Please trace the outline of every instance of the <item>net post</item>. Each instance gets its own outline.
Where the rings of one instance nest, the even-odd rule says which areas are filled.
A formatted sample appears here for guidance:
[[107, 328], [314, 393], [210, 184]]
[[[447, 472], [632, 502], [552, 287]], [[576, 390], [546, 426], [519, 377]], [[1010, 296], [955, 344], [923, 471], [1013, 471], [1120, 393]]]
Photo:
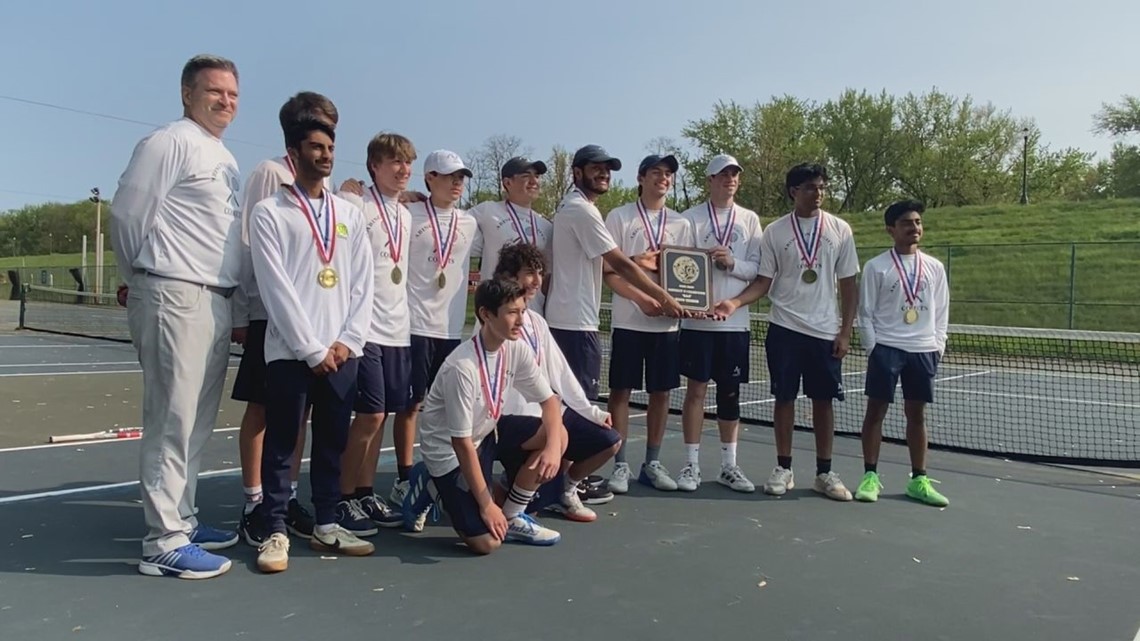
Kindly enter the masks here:
[[22, 330], [26, 328], [26, 310], [28, 286], [26, 283], [21, 286], [20, 295], [20, 302], [18, 324], [18, 328]]
[[1071, 243], [1069, 285], [1069, 300], [1068, 329], [1074, 329], [1075, 314], [1076, 266], [1077, 243]]

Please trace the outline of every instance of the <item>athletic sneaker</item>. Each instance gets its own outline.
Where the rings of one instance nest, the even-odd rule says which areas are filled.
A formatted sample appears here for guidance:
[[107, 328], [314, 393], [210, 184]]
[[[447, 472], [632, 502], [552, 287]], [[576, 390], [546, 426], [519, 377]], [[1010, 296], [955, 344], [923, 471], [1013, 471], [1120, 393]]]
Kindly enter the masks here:
[[288, 504], [285, 524], [289, 533], [301, 538], [310, 539], [314, 528], [315, 519], [309, 511], [305, 509], [298, 499], [292, 497]]
[[863, 476], [854, 496], [855, 500], [863, 502], [874, 502], [878, 500], [879, 494], [883, 487], [877, 472], [871, 471], [867, 471]]
[[638, 480], [642, 484], [649, 486], [661, 491], [674, 491], [678, 489], [678, 485], [671, 477], [667, 469], [658, 461], [651, 461], [642, 464]]
[[334, 525], [330, 532], [322, 533], [315, 529], [313, 536], [310, 540], [310, 546], [314, 551], [337, 553], [349, 556], [364, 556], [371, 555], [374, 551], [374, 545], [357, 537], [339, 525]]
[[932, 479], [925, 475], [921, 475], [912, 478], [908, 483], [905, 492], [906, 496], [910, 498], [935, 507], [945, 507], [949, 505], [949, 500], [932, 486], [932, 483], [940, 483], [936, 480]]
[[570, 492], [564, 492], [561, 496], [559, 501], [549, 505], [547, 509], [563, 516], [567, 519], [572, 521], [588, 523], [597, 520], [597, 513], [584, 505], [576, 487]]
[[784, 468], [777, 466], [773, 470], [769, 478], [763, 487], [764, 492], [769, 495], [780, 496], [784, 495], [787, 491], [794, 488], [794, 475], [791, 469]]
[[255, 547], [259, 547], [266, 542], [272, 533], [269, 529], [267, 521], [264, 517], [260, 504], [248, 513], [243, 513], [239, 522], [238, 535], [249, 545]]
[[755, 486], [743, 473], [739, 467], [734, 465], [730, 467], [722, 467], [717, 480], [718, 483], [735, 491], [745, 493], [751, 493], [755, 491]]
[[[596, 476], [589, 477], [578, 484], [577, 489], [578, 496], [582, 503], [589, 505], [601, 505], [611, 502], [614, 498], [614, 493], [607, 488], [605, 479]], [[592, 483], [591, 478], [598, 479]]]
[[365, 513], [356, 499], [342, 500], [337, 503], [335, 514], [336, 524], [355, 536], [362, 537], [375, 536], [378, 532], [376, 525]]
[[676, 481], [677, 489], [687, 492], [693, 492], [697, 490], [701, 483], [701, 475], [699, 465], [692, 463], [687, 463], [683, 468]]
[[547, 528], [524, 512], [507, 520], [508, 527], [506, 540], [515, 541], [532, 545], [545, 546], [553, 545], [560, 540], [560, 535], [557, 531]]
[[425, 464], [421, 461], [416, 463], [409, 472], [409, 480], [398, 483], [393, 489], [393, 497], [398, 487], [402, 493], [401, 508], [404, 530], [414, 532], [423, 532], [427, 515], [435, 505], [435, 488]]
[[378, 495], [373, 494], [360, 499], [359, 500], [360, 507], [366, 516], [380, 527], [387, 528], [401, 527], [403, 521], [403, 517], [401, 513], [393, 509]]
[[231, 568], [232, 562], [223, 556], [213, 554], [194, 544], [188, 544], [168, 552], [143, 558], [138, 565], [138, 573], [149, 576], [169, 576], [184, 579], [206, 579], [215, 577], [225, 573]]
[[624, 494], [628, 492], [629, 481], [632, 475], [629, 465], [624, 462], [615, 463], [613, 472], [607, 483], [607, 488], [614, 494]]
[[852, 501], [852, 494], [844, 485], [837, 474], [833, 471], [817, 475], [814, 482], [813, 489], [815, 492], [823, 494], [829, 498], [839, 501]]
[[237, 533], [233, 531], [221, 530], [205, 525], [199, 524], [191, 533], [189, 537], [191, 544], [199, 546], [202, 549], [207, 551], [224, 549], [233, 546], [238, 542], [239, 538]]
[[275, 531], [258, 549], [257, 566], [260, 571], [266, 573], [273, 573], [285, 571], [288, 565], [290, 543], [286, 534]]

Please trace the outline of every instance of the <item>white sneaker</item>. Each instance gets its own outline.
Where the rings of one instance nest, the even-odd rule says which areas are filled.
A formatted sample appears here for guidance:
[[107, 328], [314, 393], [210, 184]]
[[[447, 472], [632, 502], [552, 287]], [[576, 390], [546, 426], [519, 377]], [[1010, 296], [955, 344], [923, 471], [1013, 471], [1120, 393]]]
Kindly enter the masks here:
[[270, 573], [285, 571], [288, 566], [288, 554], [291, 543], [285, 533], [275, 532], [263, 543], [258, 547], [257, 567], [261, 572]]
[[613, 472], [607, 484], [609, 490], [615, 494], [624, 494], [628, 492], [629, 482], [632, 474], [628, 463], [623, 462], [615, 463]]
[[720, 474], [717, 480], [718, 483], [738, 492], [751, 493], [755, 491], [755, 486], [743, 473], [739, 467], [734, 465], [730, 467], [722, 467]]
[[[398, 507], [403, 505], [404, 499], [410, 488], [410, 484], [408, 480], [401, 481], [397, 480], [393, 485], [389, 498], [389, 503]], [[413, 532], [422, 532], [426, 523], [427, 511], [416, 516]]]
[[829, 498], [838, 501], [851, 501], [853, 497], [851, 492], [846, 488], [837, 474], [833, 471], [825, 474], [816, 475], [813, 488], [815, 492], [823, 494]]
[[311, 548], [317, 551], [342, 554], [346, 556], [368, 556], [374, 552], [374, 545], [357, 537], [339, 525], [335, 525], [332, 530], [322, 534], [319, 527], [315, 528], [310, 544]]
[[784, 495], [787, 491], [794, 488], [794, 475], [792, 470], [777, 466], [773, 470], [769, 478], [763, 487], [764, 492], [769, 495], [780, 496]]
[[658, 461], [651, 461], [642, 465], [638, 481], [643, 484], [651, 486], [660, 491], [676, 491], [678, 487], [677, 483], [672, 479], [667, 469]]
[[594, 521], [598, 518], [596, 512], [583, 504], [576, 486], [568, 492], [564, 492], [560, 498], [559, 502], [550, 505], [549, 509], [554, 512], [560, 514], [568, 520], [585, 523]]
[[682, 491], [692, 492], [697, 490], [701, 483], [701, 477], [699, 465], [691, 463], [686, 463], [676, 481], [676, 488]]
[[506, 537], [507, 541], [516, 541], [532, 545], [545, 546], [553, 545], [560, 540], [560, 534], [556, 531], [542, 525], [532, 517], [524, 513], [520, 514], [507, 520], [508, 528]]

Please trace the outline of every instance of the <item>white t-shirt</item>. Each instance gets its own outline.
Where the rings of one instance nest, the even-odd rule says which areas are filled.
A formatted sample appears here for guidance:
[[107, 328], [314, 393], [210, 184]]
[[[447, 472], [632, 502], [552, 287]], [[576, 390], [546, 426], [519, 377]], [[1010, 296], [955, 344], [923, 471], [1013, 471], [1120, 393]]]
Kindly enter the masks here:
[[[243, 250], [249, 252], [249, 228], [253, 207], [259, 202], [274, 195], [282, 185], [291, 185], [294, 180], [294, 175], [284, 156], [264, 160], [255, 166], [247, 178], [241, 212]], [[251, 260], [244, 260], [243, 265], [241, 283], [233, 297], [233, 323], [235, 327], [245, 327], [252, 321], [267, 321], [267, 314], [258, 291]]]
[[[477, 225], [474, 219], [460, 208], [446, 210], [435, 208], [440, 226], [434, 231], [429, 216], [429, 206], [427, 202], [419, 202], [408, 205], [411, 221], [408, 254], [407, 292], [410, 317], [410, 334], [420, 336], [445, 339], [461, 339], [466, 319], [469, 253], [476, 234]], [[438, 284], [440, 272], [434, 234], [439, 232], [446, 247], [453, 222], [455, 230], [453, 245], [444, 271], [445, 285], [441, 290]]]
[[[608, 412], [590, 402], [550, 332], [546, 322], [539, 313], [529, 309], [524, 319], [523, 337], [516, 342], [524, 344], [543, 372], [551, 386], [566, 406], [588, 419], [598, 424], [604, 424], [608, 416]], [[541, 405], [537, 402], [528, 402], [519, 391], [511, 389], [507, 393], [504, 404], [504, 414], [535, 416], [541, 416]]]
[[[710, 216], [710, 203], [706, 202], [689, 209], [682, 214], [691, 225], [695, 236], [695, 247], [705, 249], [719, 246], [718, 233], [727, 241], [725, 245], [731, 250], [735, 264], [731, 270], [724, 270], [712, 267], [712, 290], [714, 303], [730, 298], [739, 294], [755, 279], [759, 271], [761, 248], [762, 226], [757, 213], [735, 204], [729, 208], [715, 208], [715, 226]], [[703, 319], [686, 319], [681, 322], [684, 329], [707, 331], [750, 331], [749, 310], [743, 306], [729, 318], [723, 321]]]
[[[325, 266], [314, 238], [312, 223], [291, 189], [282, 187], [277, 194], [258, 203], [253, 209], [250, 229], [252, 260], [262, 300], [268, 313], [265, 353], [266, 363], [281, 360], [303, 360], [311, 367], [321, 363], [333, 342], [342, 342], [356, 358], [362, 354], [369, 328], [373, 296], [373, 264], [371, 247], [366, 234], [363, 216], [356, 206], [326, 191], [324, 198], [331, 198], [332, 208], [321, 213], [320, 217], [329, 216], [330, 235], [335, 241], [330, 267], [336, 271], [338, 282], [334, 287], [326, 288], [319, 284], [318, 275]], [[323, 199], [310, 199], [314, 211], [321, 212]]]
[[[949, 289], [944, 266], [939, 260], [927, 254], [921, 254], [921, 275], [918, 279], [917, 305], [918, 319], [913, 325], [904, 322], [904, 312], [911, 306], [908, 302], [904, 284], [892, 257], [892, 251], [888, 250], [867, 261], [863, 269], [859, 313], [860, 342], [869, 353], [876, 344], [882, 344], [909, 352], [943, 352], [946, 345], [949, 315]], [[900, 255], [903, 270], [909, 280], [917, 277], [915, 255]]]
[[[407, 287], [411, 222], [410, 212], [395, 198], [384, 197], [376, 186], [366, 189], [363, 199], [358, 196], [346, 194], [345, 198], [361, 207], [372, 249], [374, 266], [374, 298], [368, 342], [391, 347], [410, 346], [410, 323]], [[388, 226], [396, 233], [396, 253], [400, 258], [394, 261], [391, 249], [393, 245]], [[399, 275], [399, 283], [393, 283], [393, 271], [397, 267]], [[378, 199], [382, 201], [387, 217], [383, 217]]]
[[553, 220], [554, 238], [552, 244], [552, 260], [551, 283], [545, 309], [549, 327], [565, 330], [598, 331], [602, 286], [602, 256], [618, 246], [606, 228], [599, 210], [580, 191], [572, 190], [564, 198]]
[[[802, 276], [807, 269], [792, 226], [797, 224], [795, 213], [790, 213], [769, 225], [762, 236], [759, 275], [774, 279], [768, 296], [772, 304], [769, 321], [788, 329], [824, 340], [833, 340], [838, 334], [841, 321], [836, 300], [838, 279], [855, 277], [860, 270], [851, 228], [844, 220], [820, 210], [819, 216], [823, 217], [818, 250], [814, 264], [818, 280], [810, 284], [803, 281]], [[800, 219], [798, 223], [806, 241], [813, 241], [813, 226], [818, 216]]]
[[[691, 223], [677, 212], [667, 208], [656, 211], [644, 210], [649, 222], [648, 231], [639, 211], [640, 200], [617, 207], [610, 212], [605, 221], [605, 226], [623, 253], [631, 257], [650, 250], [650, 234], [663, 245], [693, 246], [694, 242]], [[646, 316], [635, 303], [615, 292], [612, 301], [612, 328], [657, 333], [679, 330], [679, 320], [665, 316], [657, 317]], [[657, 281], [658, 276], [650, 272], [649, 279]], [[662, 215], [664, 222], [662, 229]]]
[[169, 278], [197, 284], [227, 288], [239, 286], [243, 258], [239, 199], [240, 181], [236, 160], [222, 142], [189, 118], [182, 118], [156, 129], [138, 143], [118, 183], [111, 207], [110, 237], [117, 261], [126, 276], [129, 267], [138, 272], [147, 271]]
[[[418, 422], [421, 454], [430, 474], [434, 477], [442, 476], [459, 467], [459, 462], [451, 442], [451, 438], [471, 438], [475, 447], [479, 446], [484, 438], [495, 430], [497, 421], [492, 418], [482, 378], [474, 340], [466, 340], [446, 358], [424, 402], [422, 414]], [[545, 376], [535, 362], [529, 347], [517, 340], [505, 342], [496, 353], [490, 354], [487, 363], [489, 376], [494, 378], [499, 358], [504, 358], [504, 393], [513, 389], [528, 401], [542, 403], [554, 394]]]
[[[513, 219], [505, 202], [487, 202], [478, 204], [467, 212], [477, 221], [479, 231], [472, 247], [471, 257], [481, 257], [480, 280], [492, 279], [497, 264], [499, 252], [504, 246], [523, 240], [537, 246], [543, 254], [546, 262], [546, 270], [550, 270], [553, 232], [553, 225], [547, 218], [531, 209], [512, 205], [515, 215]], [[528, 303], [529, 308], [540, 312], [544, 309], [545, 297], [540, 290]]]

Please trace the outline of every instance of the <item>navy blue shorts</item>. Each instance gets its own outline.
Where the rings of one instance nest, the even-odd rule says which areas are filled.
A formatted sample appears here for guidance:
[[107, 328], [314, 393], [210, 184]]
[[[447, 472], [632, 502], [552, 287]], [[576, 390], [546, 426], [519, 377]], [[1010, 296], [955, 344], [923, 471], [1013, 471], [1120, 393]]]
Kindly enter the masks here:
[[411, 385], [412, 395], [410, 402], [414, 404], [422, 402], [444, 361], [451, 352], [460, 345], [461, 339], [443, 339], [411, 335]]
[[680, 337], [680, 370], [682, 375], [697, 382], [706, 383], [712, 380], [719, 386], [738, 386], [749, 382], [750, 334], [747, 330], [725, 332], [682, 329]]
[[250, 321], [243, 347], [243, 351], [231, 396], [233, 400], [264, 405], [266, 400], [267, 364], [265, 358], [264, 346], [267, 327], [267, 321]]
[[800, 381], [802, 377], [804, 395], [813, 400], [837, 399], [844, 400], [845, 396], [842, 383], [841, 360], [833, 356], [833, 342], [797, 332], [775, 324], [770, 324], [765, 342], [767, 362], [771, 383], [771, 392], [778, 402], [794, 401], [799, 394]]
[[614, 329], [611, 344], [609, 375], [609, 388], [613, 390], [644, 390], [651, 393], [669, 391], [680, 387], [680, 362], [679, 331], [663, 332], [646, 332], [624, 329]]
[[355, 412], [369, 414], [384, 414], [402, 411], [410, 408], [411, 390], [411, 347], [384, 346], [372, 343], [367, 343], [359, 360], [358, 373], [358, 393], [354, 406]]
[[592, 400], [597, 400], [599, 392], [598, 386], [601, 374], [601, 352], [600, 343], [597, 331], [587, 330], [566, 330], [550, 328], [551, 335], [562, 352], [571, 370], [584, 391], [587, 399]]
[[932, 403], [934, 395], [934, 381], [940, 359], [938, 351], [917, 353], [908, 352], [878, 343], [873, 349], [868, 358], [868, 366], [865, 384], [865, 394], [869, 397], [893, 403], [895, 389], [901, 379], [904, 400]]

